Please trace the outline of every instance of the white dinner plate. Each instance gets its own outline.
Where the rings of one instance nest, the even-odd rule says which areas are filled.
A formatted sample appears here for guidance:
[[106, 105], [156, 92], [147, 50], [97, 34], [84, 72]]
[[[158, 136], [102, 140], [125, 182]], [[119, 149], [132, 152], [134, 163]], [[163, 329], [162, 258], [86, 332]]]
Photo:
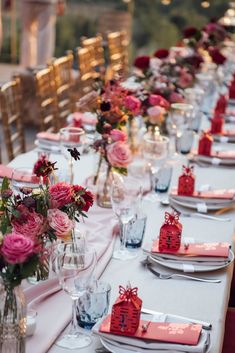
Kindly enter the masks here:
[[[226, 165], [231, 166], [235, 165], [235, 160], [234, 158], [228, 159], [223, 159], [216, 157], [210, 157], [202, 155], [199, 155], [197, 154], [193, 156], [196, 161], [199, 161], [210, 164], [217, 166], [221, 166]], [[219, 163], [212, 163], [217, 160], [219, 160]]]
[[[201, 265], [200, 263], [196, 264], [193, 265], [194, 271], [191, 272], [204, 272], [214, 271], [225, 268], [234, 260], [234, 254], [231, 249], [229, 252], [228, 260], [229, 262], [225, 264], [224, 263], [220, 265]], [[167, 259], [162, 259], [159, 257], [157, 257], [150, 255], [151, 261], [152, 261], [165, 267], [176, 270], [181, 271], [183, 271], [183, 265], [187, 264], [187, 262], [180, 261], [180, 258], [179, 260], [171, 261], [173, 260], [168, 261]], [[190, 272], [186, 272], [189, 273], [191, 273]]]
[[235, 136], [230, 136], [215, 134], [213, 134], [213, 138], [215, 142], [222, 142], [227, 143], [225, 142], [231, 143], [235, 143]]
[[183, 207], [192, 209], [196, 210], [198, 209], [197, 205], [200, 204], [205, 204], [207, 208], [208, 211], [219, 210], [223, 208], [231, 206], [234, 204], [235, 204], [235, 200], [230, 200], [226, 202], [222, 202], [214, 203], [211, 202], [207, 203], [205, 199], [197, 200], [196, 202], [184, 200], [179, 200], [176, 198], [169, 196], [169, 200], [171, 204], [171, 201], [176, 204]]
[[45, 142], [37, 140], [35, 140], [35, 144], [40, 150], [48, 152], [61, 153], [61, 151], [60, 144], [58, 143], [54, 143], [50, 142], [48, 143], [47, 141]]

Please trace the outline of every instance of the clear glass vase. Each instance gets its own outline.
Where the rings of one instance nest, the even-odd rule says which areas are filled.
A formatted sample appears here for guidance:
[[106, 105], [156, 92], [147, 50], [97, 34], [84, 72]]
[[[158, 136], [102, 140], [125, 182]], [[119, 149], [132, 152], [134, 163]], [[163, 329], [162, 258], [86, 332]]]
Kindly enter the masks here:
[[26, 303], [24, 294], [21, 286], [13, 287], [9, 285], [4, 285], [2, 282], [0, 285], [0, 353], [25, 353], [25, 348], [26, 320]]
[[103, 165], [101, 171], [98, 176], [97, 183], [97, 202], [98, 206], [105, 208], [112, 208], [110, 195], [113, 178], [113, 173], [111, 167], [107, 164]]

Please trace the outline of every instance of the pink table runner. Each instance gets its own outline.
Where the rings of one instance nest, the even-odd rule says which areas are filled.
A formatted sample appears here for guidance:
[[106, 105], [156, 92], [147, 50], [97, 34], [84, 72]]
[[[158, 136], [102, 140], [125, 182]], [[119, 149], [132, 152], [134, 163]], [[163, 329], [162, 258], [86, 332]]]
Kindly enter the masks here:
[[[29, 307], [33, 307], [38, 312], [37, 321], [37, 326], [34, 336], [27, 338], [26, 349], [26, 353], [45, 353], [52, 345], [71, 320], [72, 301], [68, 295], [63, 292], [60, 288], [57, 278], [53, 278], [38, 284], [27, 288], [25, 291], [26, 299]], [[79, 225], [81, 231], [88, 231], [88, 243], [95, 247], [97, 253], [98, 261], [96, 272], [97, 279], [99, 278], [105, 269], [112, 256], [115, 238], [113, 231], [113, 229], [115, 222], [115, 218], [112, 211], [108, 211], [94, 206], [89, 213], [89, 218]]]

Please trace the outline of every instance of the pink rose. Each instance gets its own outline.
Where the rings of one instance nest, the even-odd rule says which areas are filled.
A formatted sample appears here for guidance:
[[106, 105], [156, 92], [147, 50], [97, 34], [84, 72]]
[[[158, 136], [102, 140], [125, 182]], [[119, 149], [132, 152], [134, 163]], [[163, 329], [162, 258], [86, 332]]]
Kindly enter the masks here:
[[54, 185], [50, 186], [49, 190], [51, 203], [51, 207], [54, 208], [59, 208], [64, 206], [70, 203], [72, 199], [72, 190], [70, 184], [64, 183], [65, 182], [61, 182]]
[[159, 106], [166, 109], [169, 109], [170, 105], [168, 101], [163, 97], [160, 95], [155, 94], [151, 94], [149, 98], [149, 103], [153, 106]]
[[10, 263], [11, 264], [24, 263], [28, 258], [30, 256], [34, 253], [34, 244], [33, 240], [20, 234], [14, 232], [10, 234], [7, 234], [4, 238], [3, 243], [1, 248], [1, 252], [6, 262]]
[[121, 141], [125, 142], [127, 140], [127, 136], [125, 132], [122, 131], [117, 129], [113, 129], [110, 133], [110, 135], [113, 141], [116, 142]]
[[178, 93], [174, 92], [173, 91], [170, 95], [169, 99], [170, 103], [184, 103], [184, 99], [182, 95]]
[[148, 119], [150, 123], [154, 125], [158, 125], [162, 123], [164, 119], [164, 117], [165, 109], [159, 106], [154, 106], [147, 109], [147, 113], [149, 118]]
[[126, 109], [130, 110], [134, 115], [137, 115], [139, 112], [141, 107], [141, 103], [139, 99], [133, 96], [129, 95], [130, 96], [126, 96], [124, 102], [124, 106], [125, 104]]
[[107, 157], [110, 164], [114, 167], [121, 168], [125, 168], [129, 165], [132, 160], [131, 152], [128, 146], [124, 143], [120, 141], [119, 141], [112, 144], [107, 147]]
[[49, 209], [47, 214], [48, 216], [48, 222], [50, 227], [55, 231], [55, 235], [60, 238], [65, 239], [70, 236], [71, 232], [74, 227], [74, 221], [70, 220], [67, 214], [63, 212], [58, 209]]
[[45, 230], [45, 221], [44, 217], [40, 214], [34, 211], [35, 210], [29, 211], [26, 207], [22, 206], [19, 206], [17, 210], [21, 213], [20, 218], [15, 218], [12, 222], [13, 226], [13, 230], [15, 233], [22, 234], [26, 237], [28, 237], [32, 239], [42, 234]]

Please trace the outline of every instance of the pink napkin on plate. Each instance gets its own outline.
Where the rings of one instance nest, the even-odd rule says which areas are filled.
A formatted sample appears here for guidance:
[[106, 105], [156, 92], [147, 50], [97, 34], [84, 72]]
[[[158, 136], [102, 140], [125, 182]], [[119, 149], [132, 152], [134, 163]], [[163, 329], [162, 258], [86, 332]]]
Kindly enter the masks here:
[[170, 196], [179, 198], [188, 199], [195, 198], [206, 199], [210, 199], [229, 200], [233, 200], [235, 195], [235, 190], [231, 189], [231, 190], [226, 189], [222, 189], [205, 191], [199, 192], [201, 191], [196, 191], [193, 193], [194, 194], [189, 196], [185, 195], [179, 195], [176, 187], [171, 190]]
[[[26, 353], [46, 353], [71, 320], [72, 301], [68, 295], [62, 290], [60, 290], [57, 278], [53, 278], [46, 281], [25, 289], [25, 293], [29, 308], [31, 306], [38, 312], [37, 321], [37, 325], [35, 333], [32, 337], [27, 337], [26, 349]], [[112, 256], [115, 238], [113, 231], [113, 229], [115, 222], [112, 211], [108, 211], [94, 206], [89, 213], [89, 217], [86, 221], [86, 223], [80, 223], [79, 228], [82, 232], [87, 231], [87, 242], [96, 249], [98, 261], [96, 269], [96, 275], [98, 279], [105, 269]]]
[[229, 243], [217, 243], [219, 242], [211, 243], [191, 243], [186, 246], [184, 245], [186, 244], [181, 244], [180, 249], [177, 251], [172, 251], [165, 249], [167, 250], [161, 251], [159, 249], [159, 241], [155, 240], [152, 245], [151, 253], [162, 254], [171, 254], [179, 256], [188, 257], [199, 257], [197, 256], [206, 257], [219, 257], [228, 258], [230, 249], [230, 247]]
[[60, 137], [59, 133], [42, 132], [38, 132], [40, 133], [36, 133], [38, 134], [36, 135], [38, 140], [47, 140], [53, 142], [58, 143], [60, 139]]
[[[35, 175], [33, 175], [25, 174], [19, 171], [15, 172], [14, 171], [13, 179], [17, 181], [21, 181], [27, 183], [39, 184], [39, 178]], [[14, 168], [9, 167], [2, 164], [0, 164], [0, 178], [2, 178], [6, 177], [9, 179], [11, 179]]]

